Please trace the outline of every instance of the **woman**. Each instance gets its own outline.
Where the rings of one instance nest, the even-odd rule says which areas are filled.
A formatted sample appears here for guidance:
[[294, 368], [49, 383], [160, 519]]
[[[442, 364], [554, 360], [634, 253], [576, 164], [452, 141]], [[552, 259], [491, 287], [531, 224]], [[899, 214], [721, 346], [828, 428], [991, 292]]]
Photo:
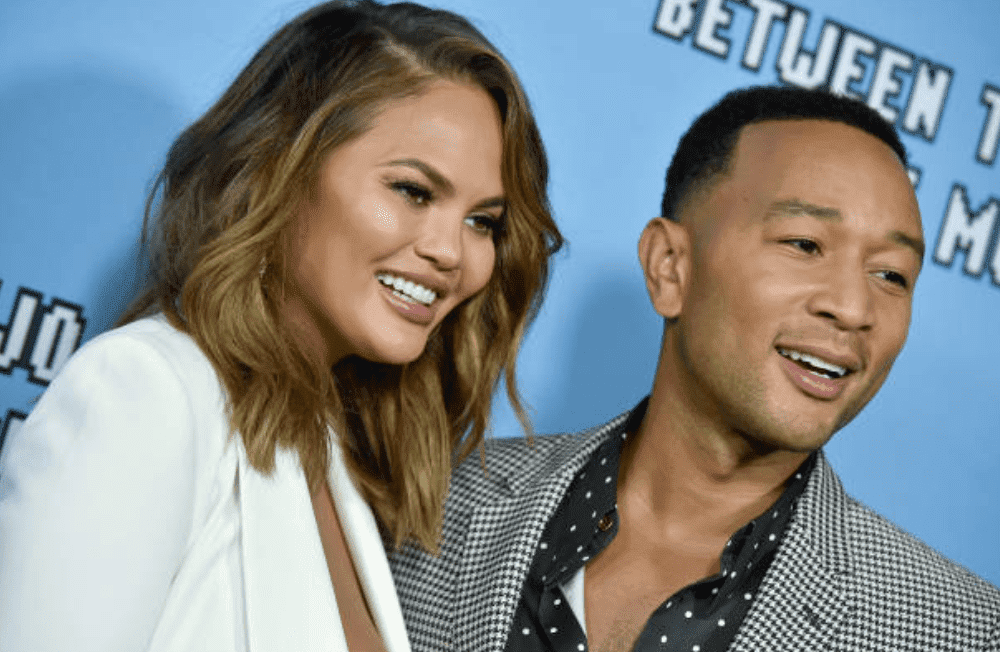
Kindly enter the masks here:
[[4, 650], [408, 650], [408, 643], [382, 546], [410, 541], [435, 550], [450, 468], [482, 441], [492, 393], [504, 371], [509, 397], [521, 415], [513, 372], [517, 347], [543, 293], [549, 257], [562, 242], [547, 208], [545, 158], [530, 109], [513, 72], [484, 37], [459, 16], [410, 4], [388, 5], [365, 1], [328, 3], [309, 10], [277, 32], [212, 108], [175, 141], [149, 203], [144, 238], [149, 250], [150, 284], [112, 331], [92, 340], [71, 359], [8, 446], [0, 472], [0, 638]]

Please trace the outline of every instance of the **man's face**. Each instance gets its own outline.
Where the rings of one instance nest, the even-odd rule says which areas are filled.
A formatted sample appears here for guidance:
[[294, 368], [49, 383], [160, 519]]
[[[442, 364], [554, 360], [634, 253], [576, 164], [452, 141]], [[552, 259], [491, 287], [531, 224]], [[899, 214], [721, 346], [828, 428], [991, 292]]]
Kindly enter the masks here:
[[728, 171], [683, 209], [681, 219], [691, 237], [690, 278], [681, 313], [667, 341], [674, 351], [684, 393], [697, 419], [706, 419], [772, 448], [800, 451], [816, 449], [859, 412], [880, 388], [904, 343], [909, 326], [913, 289], [922, 264], [922, 230], [917, 203], [905, 170], [891, 149], [876, 137], [841, 123], [817, 120], [767, 121], [743, 129]]

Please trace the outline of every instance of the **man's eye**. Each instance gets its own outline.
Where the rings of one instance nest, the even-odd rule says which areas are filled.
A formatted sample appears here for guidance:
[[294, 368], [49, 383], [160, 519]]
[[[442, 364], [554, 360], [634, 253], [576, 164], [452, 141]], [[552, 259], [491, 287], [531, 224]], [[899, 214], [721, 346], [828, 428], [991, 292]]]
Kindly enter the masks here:
[[392, 189], [406, 198], [412, 203], [419, 206], [428, 204], [433, 198], [433, 193], [428, 189], [416, 183], [408, 181], [398, 181], [391, 184]]
[[819, 244], [812, 240], [805, 238], [791, 238], [782, 241], [782, 242], [802, 251], [803, 253], [812, 254], [818, 253], [820, 249]]
[[905, 276], [897, 272], [889, 270], [884, 270], [877, 272], [877, 275], [891, 283], [895, 284], [904, 289], [909, 289], [909, 282]]

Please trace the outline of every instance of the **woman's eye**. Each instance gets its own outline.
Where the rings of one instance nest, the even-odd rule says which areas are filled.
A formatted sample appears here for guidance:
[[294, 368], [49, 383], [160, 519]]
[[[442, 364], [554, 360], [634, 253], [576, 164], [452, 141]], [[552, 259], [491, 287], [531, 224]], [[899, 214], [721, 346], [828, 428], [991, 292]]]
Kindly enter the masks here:
[[807, 238], [789, 238], [791, 239], [781, 240], [782, 243], [788, 244], [805, 253], [810, 254], [818, 253], [820, 249], [819, 244], [814, 241]]
[[432, 191], [417, 183], [406, 181], [398, 181], [391, 184], [393, 190], [402, 195], [412, 203], [416, 205], [421, 206], [428, 204], [433, 199], [433, 195]]
[[499, 228], [499, 218], [489, 214], [478, 214], [465, 217], [465, 223], [474, 229], [478, 233], [484, 235], [488, 235], [495, 238], [497, 236]]

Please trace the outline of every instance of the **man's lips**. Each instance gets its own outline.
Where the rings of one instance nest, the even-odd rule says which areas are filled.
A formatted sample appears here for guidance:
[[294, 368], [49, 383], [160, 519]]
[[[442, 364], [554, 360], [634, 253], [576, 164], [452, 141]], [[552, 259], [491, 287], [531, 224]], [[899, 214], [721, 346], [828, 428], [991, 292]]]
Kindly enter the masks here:
[[860, 370], [864, 366], [861, 357], [852, 351], [847, 349], [828, 347], [814, 344], [782, 342], [775, 346], [778, 353], [784, 357], [823, 373], [834, 376], [843, 376]]
[[786, 376], [801, 390], [808, 395], [821, 400], [834, 400], [842, 394], [849, 380], [849, 376], [862, 367], [858, 357], [850, 353], [822, 349], [814, 346], [805, 347], [799, 346], [779, 346], [775, 348], [779, 355], [780, 364]]

